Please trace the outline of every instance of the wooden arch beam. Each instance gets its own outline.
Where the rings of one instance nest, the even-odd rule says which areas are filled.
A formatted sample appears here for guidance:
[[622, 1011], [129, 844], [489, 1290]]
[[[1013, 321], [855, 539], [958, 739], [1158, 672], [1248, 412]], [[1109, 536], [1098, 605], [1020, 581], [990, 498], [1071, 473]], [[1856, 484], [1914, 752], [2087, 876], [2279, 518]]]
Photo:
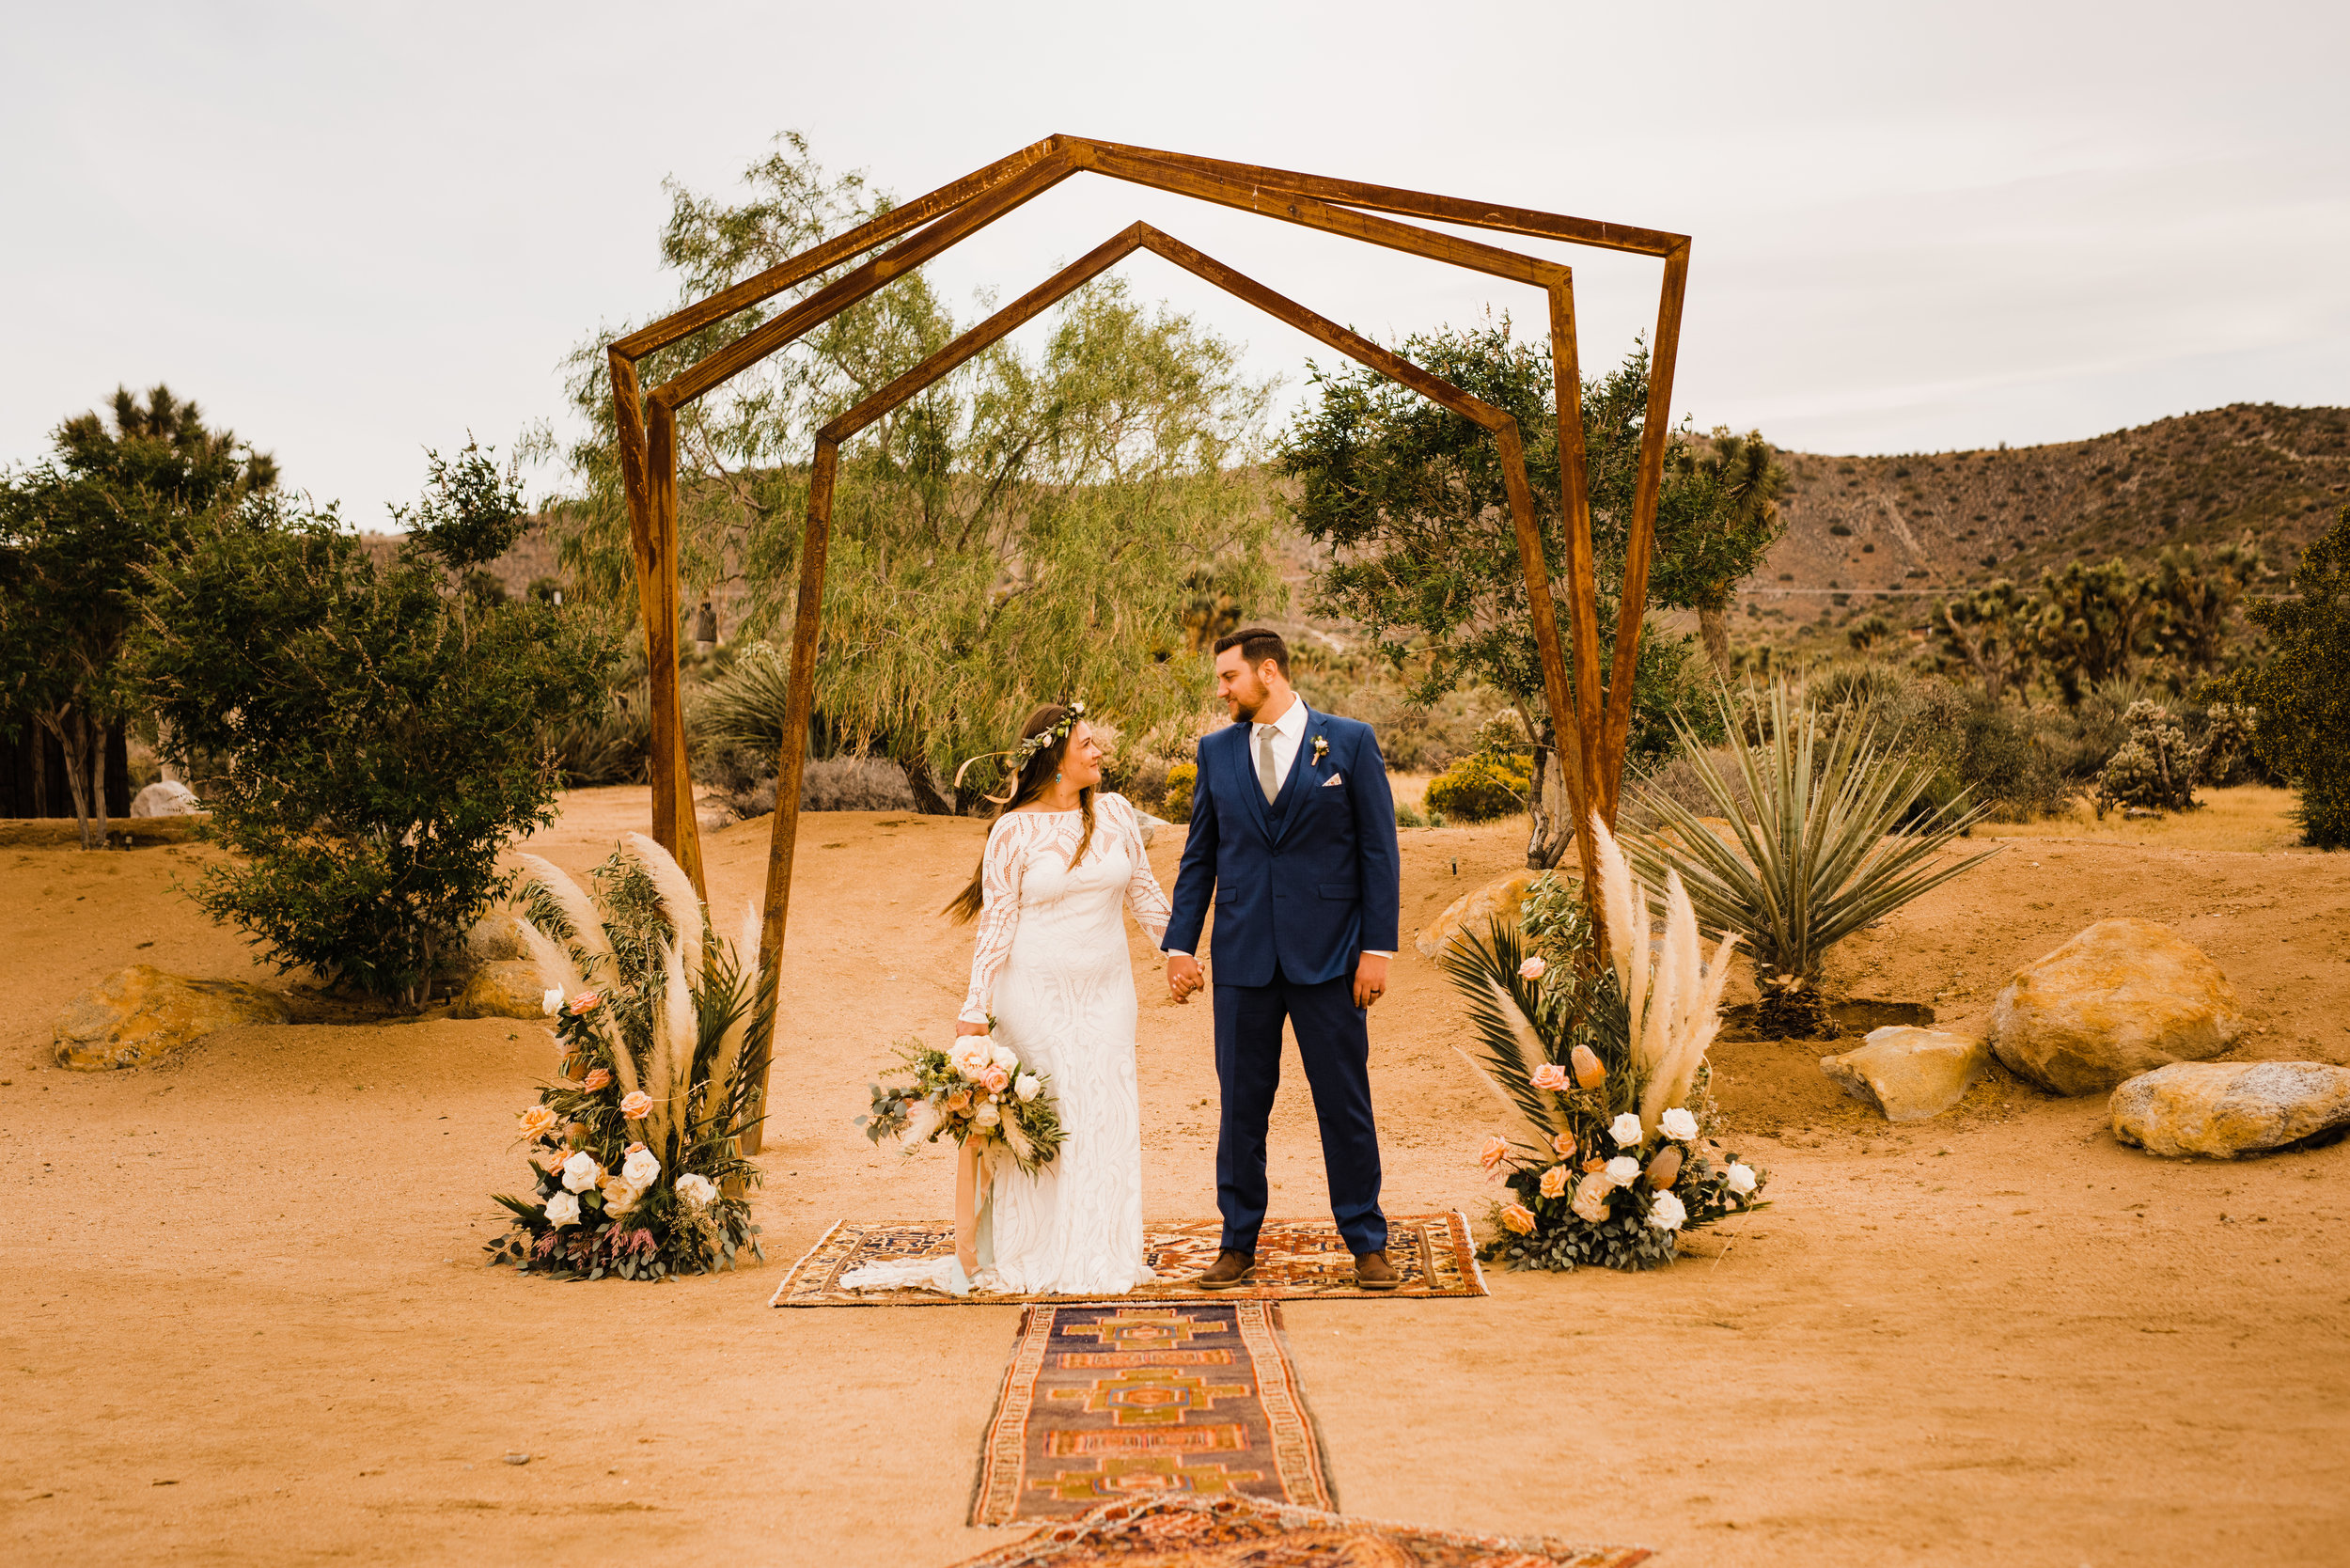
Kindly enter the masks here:
[[[747, 1035], [746, 1078], [755, 1085], [750, 1111], [754, 1125], [763, 1117], [796, 845], [797, 824], [821, 631], [821, 615], [839, 450], [845, 442], [1131, 254], [1146, 249], [1491, 431], [1499, 449], [1514, 528], [1536, 571], [1542, 570], [1539, 535], [1517, 422], [1508, 414], [1146, 223], [1136, 222], [981, 321], [823, 427], [816, 436], [794, 619], [785, 719], [763, 903], [758, 975]], [[1536, 619], [1548, 698], [1563, 738], [1567, 713], [1555, 620], [1543, 614]], [[1587, 861], [1592, 855], [1590, 833], [1576, 835]], [[1548, 609], [1546, 589], [1535, 601]], [[1596, 886], [1587, 867], [1587, 886]]]

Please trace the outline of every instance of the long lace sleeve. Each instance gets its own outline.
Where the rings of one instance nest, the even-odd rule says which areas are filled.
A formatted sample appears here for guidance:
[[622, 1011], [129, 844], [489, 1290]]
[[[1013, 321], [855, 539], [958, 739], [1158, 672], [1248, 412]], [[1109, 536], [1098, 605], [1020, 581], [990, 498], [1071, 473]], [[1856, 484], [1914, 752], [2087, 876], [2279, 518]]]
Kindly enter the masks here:
[[1016, 814], [999, 819], [984, 850], [981, 872], [982, 907], [978, 921], [969, 988], [958, 1019], [984, 1026], [991, 1011], [994, 982], [1010, 951], [1018, 923], [1021, 878], [1027, 846], [1028, 827], [1036, 819]]
[[1126, 891], [1126, 902], [1135, 917], [1155, 945], [1163, 940], [1171, 914], [1169, 900], [1151, 869], [1139, 812], [1121, 796], [1109, 796], [1117, 802], [1119, 820], [1126, 839], [1126, 849], [1133, 870]]

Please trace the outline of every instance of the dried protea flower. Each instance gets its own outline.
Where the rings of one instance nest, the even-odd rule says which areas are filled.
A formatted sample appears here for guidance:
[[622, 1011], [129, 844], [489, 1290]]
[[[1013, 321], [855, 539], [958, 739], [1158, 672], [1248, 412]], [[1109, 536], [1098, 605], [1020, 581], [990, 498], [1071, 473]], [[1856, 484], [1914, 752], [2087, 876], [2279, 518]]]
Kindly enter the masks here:
[[1661, 1192], [1671, 1187], [1680, 1174], [1683, 1163], [1682, 1150], [1676, 1145], [1668, 1144], [1656, 1154], [1647, 1167], [1646, 1175], [1652, 1187]]
[[1578, 1044], [1571, 1052], [1571, 1063], [1576, 1083], [1584, 1090], [1597, 1089], [1606, 1080], [1606, 1069], [1590, 1047]]

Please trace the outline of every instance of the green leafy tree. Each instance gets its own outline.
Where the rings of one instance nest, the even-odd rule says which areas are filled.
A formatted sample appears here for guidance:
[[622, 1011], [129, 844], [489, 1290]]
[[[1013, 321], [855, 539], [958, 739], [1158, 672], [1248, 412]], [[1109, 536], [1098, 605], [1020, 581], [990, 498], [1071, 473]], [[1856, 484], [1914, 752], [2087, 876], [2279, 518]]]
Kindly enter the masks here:
[[112, 424], [93, 411], [66, 420], [55, 432], [52, 457], [0, 479], [0, 682], [5, 682], [6, 711], [32, 721], [57, 740], [66, 760], [70, 796], [83, 848], [98, 848], [104, 837], [103, 769], [105, 730], [137, 704], [119, 660], [125, 639], [136, 621], [139, 572], [180, 546], [196, 520], [212, 509], [270, 489], [277, 479], [274, 462], [240, 442], [231, 431], [206, 427], [200, 408], [158, 384], [145, 401], [119, 388], [111, 405]]
[[[1315, 396], [1278, 446], [1279, 467], [1300, 485], [1294, 514], [1305, 532], [1335, 552], [1313, 580], [1316, 607], [1360, 623], [1399, 668], [1418, 660], [1414, 699], [1428, 704], [1462, 684], [1495, 685], [1527, 714], [1546, 712], [1522, 572], [1497, 449], [1484, 430], [1366, 368], [1312, 374]], [[1668, 447], [1650, 591], [1656, 604], [1719, 615], [1737, 581], [1751, 572], [1779, 530], [1774, 498], [1783, 478], [1762, 439], [1719, 432], [1701, 450], [1678, 431]], [[1549, 571], [1564, 573], [1559, 447], [1551, 364], [1546, 349], [1512, 340], [1507, 321], [1411, 337], [1401, 354], [1517, 419]], [[1611, 644], [1634, 503], [1650, 368], [1644, 348], [1583, 389], [1587, 468], [1605, 642]], [[1652, 760], [1671, 747], [1671, 715], [1688, 709], [1707, 723], [1688, 639], [1649, 627], [1641, 636], [1634, 696], [1633, 757]], [[1534, 828], [1528, 865], [1554, 866], [1570, 841], [1572, 826], [1555, 808], [1554, 738], [1545, 720], [1535, 730]], [[1726, 631], [1716, 656], [1728, 660]]]
[[[1269, 608], [1280, 591], [1265, 557], [1273, 520], [1264, 473], [1250, 461], [1270, 388], [1242, 375], [1239, 351], [1180, 314], [1144, 304], [1115, 275], [1074, 293], [1051, 315], [1036, 353], [1000, 343], [868, 429], [842, 453], [815, 691], [819, 729], [837, 746], [897, 760], [934, 809], [953, 805], [950, 780], [961, 759], [996, 749], [1036, 700], [1081, 695], [1135, 734], [1195, 707], [1204, 694], [1202, 660], [1178, 659], [1206, 588], [1236, 603]], [[681, 577], [690, 603], [713, 584], [738, 577], [747, 586], [746, 633], [788, 642], [814, 431], [952, 338], [951, 312], [918, 274], [901, 278], [680, 415]], [[744, 173], [745, 197], [727, 202], [673, 186], [661, 256], [688, 299], [729, 286], [886, 207], [860, 175], [828, 176], [795, 135]], [[587, 432], [567, 450], [582, 494], [558, 514], [566, 562], [585, 587], [623, 603], [634, 591], [600, 333], [574, 359], [571, 393]], [[648, 381], [663, 379], [788, 306], [789, 295], [719, 324], [646, 362]], [[993, 787], [983, 768], [967, 784]]]
[[380, 571], [328, 510], [301, 511], [265, 495], [198, 520], [184, 551], [150, 569], [139, 664], [149, 694], [168, 726], [166, 754], [218, 762], [205, 792], [212, 838], [233, 855], [206, 868], [195, 897], [216, 920], [235, 923], [267, 945], [282, 969], [306, 965], [367, 993], [420, 1008], [442, 958], [505, 884], [494, 856], [513, 835], [552, 821], [558, 784], [551, 733], [598, 708], [617, 656], [595, 618], [538, 602], [491, 604], [470, 600], [463, 578], [507, 547], [522, 525], [521, 494], [486, 454], [469, 447], [451, 463], [431, 457], [431, 483], [394, 563]]
[[2292, 576], [2291, 596], [2246, 604], [2246, 613], [2267, 635], [2268, 647], [2259, 661], [2222, 683], [2222, 689], [2256, 710], [2255, 748], [2264, 760], [2291, 782], [2299, 794], [2298, 814], [2307, 842], [2327, 850], [2350, 846], [2350, 508], [2344, 508], [2333, 527], [2309, 544]]

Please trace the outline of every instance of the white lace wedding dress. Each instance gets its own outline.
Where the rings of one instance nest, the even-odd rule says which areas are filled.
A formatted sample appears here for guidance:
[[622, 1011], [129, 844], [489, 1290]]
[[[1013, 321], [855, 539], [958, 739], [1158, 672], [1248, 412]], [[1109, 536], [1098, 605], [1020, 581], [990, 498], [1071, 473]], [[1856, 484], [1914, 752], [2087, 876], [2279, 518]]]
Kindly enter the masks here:
[[987, 841], [981, 875], [983, 900], [963, 1020], [983, 1024], [993, 1011], [995, 1038], [1048, 1079], [1066, 1135], [1058, 1157], [1029, 1177], [1000, 1148], [987, 1169], [992, 1182], [979, 1231], [979, 1271], [967, 1282], [955, 1257], [896, 1261], [852, 1270], [838, 1281], [842, 1288], [1116, 1295], [1155, 1278], [1145, 1261], [1136, 1050], [1136, 1000], [1121, 903], [1155, 941], [1163, 936], [1170, 908], [1148, 863], [1139, 815], [1122, 796], [1103, 793], [1095, 801], [1096, 827], [1082, 863], [1071, 868], [1083, 831], [1080, 812], [1015, 811], [997, 820]]

